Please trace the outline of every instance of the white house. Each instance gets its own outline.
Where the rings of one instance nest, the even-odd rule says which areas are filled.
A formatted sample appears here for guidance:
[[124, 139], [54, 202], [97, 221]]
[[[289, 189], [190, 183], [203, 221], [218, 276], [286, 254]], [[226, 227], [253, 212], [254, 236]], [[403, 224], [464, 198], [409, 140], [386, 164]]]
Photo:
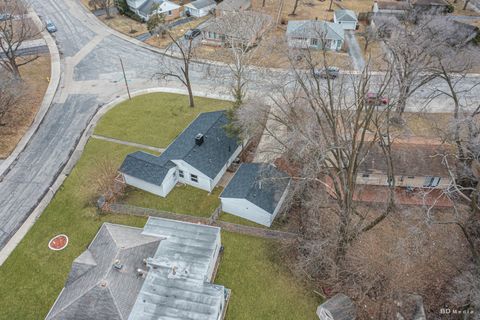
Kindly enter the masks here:
[[159, 157], [140, 151], [128, 155], [121, 166], [119, 170], [127, 184], [165, 198], [177, 183], [183, 183], [211, 192], [229, 167], [241, 151], [242, 146], [235, 137], [229, 136], [224, 128], [228, 121], [225, 111], [201, 113], [167, 148]]
[[340, 24], [343, 28], [345, 30], [356, 30], [358, 22], [358, 20], [357, 16], [355, 12], [351, 10], [344, 9], [342, 10], [336, 10], [334, 14], [334, 23]]
[[344, 41], [344, 30], [342, 26], [338, 24], [325, 21], [315, 20], [293, 20], [288, 22], [286, 34], [289, 47], [308, 49], [306, 48], [319, 49], [324, 48], [328, 50], [338, 51], [342, 48]]
[[209, 13], [210, 12], [214, 10], [216, 6], [216, 4], [215, 0], [197, 0], [184, 5], [184, 10], [187, 15], [190, 15], [194, 17], [202, 17], [208, 15]]
[[242, 164], [220, 196], [222, 208], [223, 211], [257, 223], [269, 227], [272, 223], [279, 211], [286, 197], [290, 183], [290, 176], [269, 164], [249, 163]]
[[[181, 6], [180, 6], [173, 2], [166, 0], [127, 0], [127, 4], [131, 10], [146, 21], [150, 18], [151, 15], [156, 13], [164, 15], [167, 22], [180, 17]], [[153, 10], [155, 5], [158, 6], [157, 10]]]

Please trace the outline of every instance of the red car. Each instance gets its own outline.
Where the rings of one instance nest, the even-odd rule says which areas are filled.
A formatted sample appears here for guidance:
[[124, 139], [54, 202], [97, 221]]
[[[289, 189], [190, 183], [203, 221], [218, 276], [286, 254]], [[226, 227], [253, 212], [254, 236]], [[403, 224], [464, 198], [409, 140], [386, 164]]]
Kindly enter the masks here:
[[388, 105], [389, 101], [389, 99], [385, 97], [378, 96], [377, 93], [369, 92], [367, 94], [365, 99], [367, 104], [371, 106], [384, 106]]

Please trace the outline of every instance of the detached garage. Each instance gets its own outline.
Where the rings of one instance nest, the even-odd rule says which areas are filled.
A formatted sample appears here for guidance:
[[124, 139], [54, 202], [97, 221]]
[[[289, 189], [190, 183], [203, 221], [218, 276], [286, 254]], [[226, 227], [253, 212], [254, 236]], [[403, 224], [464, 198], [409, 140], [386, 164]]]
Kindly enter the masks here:
[[252, 163], [246, 163], [241, 165], [232, 179], [220, 196], [222, 208], [223, 211], [257, 223], [266, 226], [270, 227], [272, 223], [279, 211], [286, 197], [290, 183], [290, 177], [285, 173], [270, 164]]

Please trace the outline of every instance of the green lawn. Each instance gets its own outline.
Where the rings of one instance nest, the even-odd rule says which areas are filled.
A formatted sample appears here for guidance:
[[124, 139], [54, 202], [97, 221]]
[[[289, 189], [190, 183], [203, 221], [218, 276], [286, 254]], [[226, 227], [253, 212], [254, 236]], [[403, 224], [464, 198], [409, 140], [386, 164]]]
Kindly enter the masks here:
[[268, 228], [265, 226], [261, 225], [249, 220], [233, 215], [228, 213], [222, 212], [220, 215], [219, 220], [222, 221], [238, 224], [252, 227], [263, 228]]
[[[12, 254], [0, 268], [0, 319], [43, 319], [63, 287], [72, 262], [89, 244], [103, 222], [111, 222], [140, 227], [144, 225], [146, 218], [122, 215], [99, 215], [93, 204], [98, 195], [92, 186], [92, 178], [97, 171], [98, 164], [107, 159], [114, 165], [120, 165], [126, 154], [136, 151], [133, 147], [92, 139], [87, 144], [80, 160], [46, 209]], [[312, 291], [301, 286], [273, 257], [272, 243], [266, 240], [222, 231], [222, 236], [225, 252], [222, 260], [216, 282], [232, 289], [232, 298], [227, 314], [228, 320], [255, 319], [269, 320], [294, 319], [313, 319], [318, 300], [312, 295]], [[172, 192], [173, 200], [165, 200], [135, 191], [129, 193], [129, 202], [164, 210], [209, 215], [218, 204], [219, 188], [210, 197], [204, 192], [181, 186]], [[67, 249], [56, 252], [48, 249], [48, 240], [60, 233], [66, 233], [70, 239]], [[195, 201], [191, 201], [193, 193]], [[202, 195], [207, 199], [201, 200]]]
[[213, 212], [220, 204], [219, 195], [223, 189], [219, 187], [215, 188], [211, 194], [205, 191], [186, 185], [174, 187], [167, 197], [163, 198], [143, 191], [138, 189], [128, 188], [126, 196], [125, 203], [137, 206], [171, 212], [180, 213], [203, 217], [210, 217]]
[[317, 319], [315, 312], [320, 300], [314, 294], [293, 280], [288, 272], [281, 265], [281, 261], [276, 261], [275, 254], [275, 249], [272, 243], [267, 240], [222, 231], [222, 242], [224, 246], [224, 255], [215, 282], [233, 290], [227, 313], [227, 320], [249, 320], [253, 319], [272, 320], [308, 320]]
[[174, 94], [160, 93], [153, 93], [135, 97], [131, 100], [121, 103], [108, 112], [101, 120], [98, 124], [95, 130], [95, 134], [143, 144], [156, 147], [166, 147], [190, 122], [194, 120], [199, 113], [209, 111], [219, 110], [227, 108], [232, 104], [226, 101], [203, 98], [195, 98], [196, 107], [192, 109], [188, 106], [188, 96]]

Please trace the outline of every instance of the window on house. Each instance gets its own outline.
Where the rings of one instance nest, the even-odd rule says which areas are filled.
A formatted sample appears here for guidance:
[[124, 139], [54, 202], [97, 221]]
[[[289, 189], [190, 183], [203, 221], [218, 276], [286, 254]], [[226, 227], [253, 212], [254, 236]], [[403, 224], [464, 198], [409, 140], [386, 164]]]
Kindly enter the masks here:
[[364, 178], [368, 178], [369, 176], [369, 174], [362, 174], [363, 179]]
[[311, 45], [313, 46], [317, 46], [319, 42], [318, 43], [318, 39], [312, 38], [311, 41]]
[[170, 9], [168, 12], [169, 17], [170, 16], [172, 15], [172, 11]]
[[198, 182], [198, 176], [196, 175], [191, 174], [190, 177], [191, 181], [196, 182]]
[[179, 176], [180, 178], [184, 178], [184, 174], [183, 170], [179, 170], [178, 173], [179, 171]]
[[425, 179], [423, 187], [434, 187], [438, 186], [441, 179], [442, 178], [438, 177], [427, 176]]
[[407, 178], [410, 179], [414, 179], [416, 177], [412, 176], [408, 176]]

